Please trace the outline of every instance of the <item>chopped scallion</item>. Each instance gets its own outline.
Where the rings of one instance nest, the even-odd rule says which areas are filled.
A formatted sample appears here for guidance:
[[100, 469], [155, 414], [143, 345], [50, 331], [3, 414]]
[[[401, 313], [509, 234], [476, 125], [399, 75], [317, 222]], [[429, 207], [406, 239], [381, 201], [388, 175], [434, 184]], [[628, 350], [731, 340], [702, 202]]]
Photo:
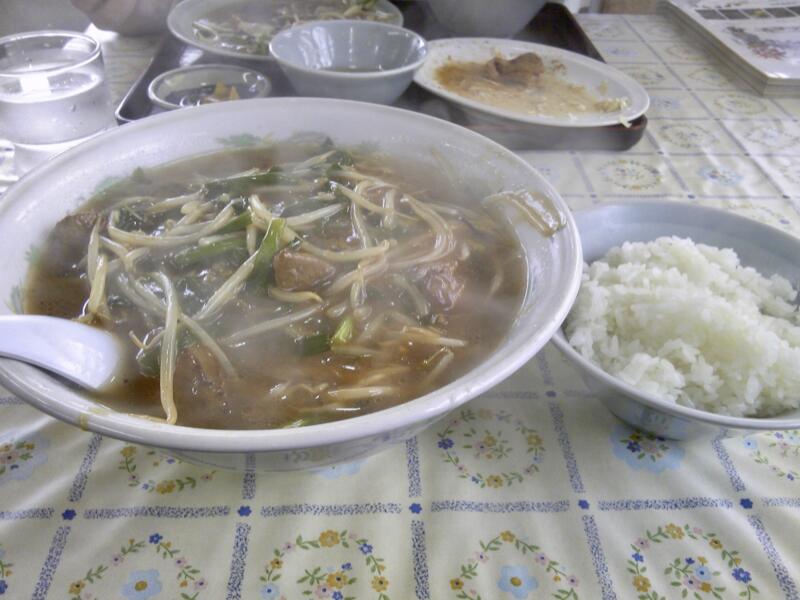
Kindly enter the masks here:
[[331, 340], [331, 344], [343, 344], [348, 342], [352, 339], [354, 327], [354, 322], [352, 317], [348, 316], [340, 322]]

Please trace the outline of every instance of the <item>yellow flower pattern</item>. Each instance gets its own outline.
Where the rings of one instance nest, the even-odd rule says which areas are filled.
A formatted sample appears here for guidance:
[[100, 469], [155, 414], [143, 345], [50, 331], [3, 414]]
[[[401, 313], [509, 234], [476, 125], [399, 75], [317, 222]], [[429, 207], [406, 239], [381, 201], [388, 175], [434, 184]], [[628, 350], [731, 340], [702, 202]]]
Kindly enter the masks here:
[[75, 595], [80, 594], [87, 584], [83, 581], [76, 581], [71, 584], [69, 588], [69, 593]]
[[[474, 589], [476, 580], [481, 576], [482, 564], [495, 563], [494, 569], [505, 553], [511, 551], [514, 555], [514, 562], [529, 560], [533, 568], [540, 569], [540, 573], [555, 583], [557, 588], [552, 595], [545, 595], [543, 590], [542, 598], [549, 597], [559, 600], [579, 600], [578, 591], [579, 581], [577, 577], [568, 573], [563, 564], [544, 553], [540, 546], [527, 540], [527, 535], [520, 536], [509, 530], [504, 530], [490, 540], [479, 540], [480, 551], [474, 554], [472, 558], [459, 566], [459, 575], [449, 580], [449, 584], [456, 600], [493, 600], [510, 596], [485, 596]], [[511, 591], [515, 598], [529, 598], [527, 593], [536, 586], [537, 579], [530, 576], [526, 566], [513, 566], [507, 565], [499, 569], [501, 577], [498, 587], [505, 592]]]
[[[716, 534], [688, 524], [681, 526], [674, 523], [669, 523], [654, 530], [648, 530], [630, 545], [631, 553], [627, 562], [633, 588], [639, 593], [638, 600], [647, 600], [664, 597], [664, 593], [656, 589], [661, 585], [669, 586], [684, 599], [690, 597], [701, 599], [701, 593], [718, 600], [731, 597], [753, 600], [759, 594], [759, 590], [752, 582], [752, 574], [741, 566], [742, 560], [738, 551], [727, 549]], [[649, 550], [664, 544], [667, 548], [678, 547], [673, 559], [664, 566], [659, 564], [651, 565], [652, 558], [648, 558]], [[712, 549], [720, 551], [717, 560], [710, 560], [705, 556], [692, 554], [685, 546], [698, 547], [701, 542], [707, 542]], [[667, 581], [659, 581], [661, 574]]]
[[499, 476], [495, 475], [491, 475], [486, 478], [486, 485], [492, 488], [499, 488], [503, 486], [503, 479]]
[[[159, 569], [147, 569], [143, 571], [128, 571], [128, 575], [124, 575], [118, 570], [122, 564], [129, 565], [131, 561], [146, 559], [151, 562], [154, 558], [162, 565], [176, 570], [172, 576], [179, 590], [188, 590], [192, 593], [182, 593], [179, 597], [183, 600], [200, 600], [207, 584], [199, 568], [193, 566], [169, 540], [165, 540], [160, 533], [153, 533], [144, 539], [129, 538], [126, 544], [122, 545], [117, 552], [106, 561], [85, 570], [81, 579], [74, 581], [68, 586], [69, 600], [93, 600], [101, 596], [90, 588], [101, 580], [129, 580], [126, 585], [131, 593], [149, 591], [149, 587], [153, 581], [158, 581]], [[150, 599], [152, 594], [142, 596]]]
[[324, 547], [332, 547], [340, 543], [340, 539], [339, 535], [336, 531], [328, 530], [321, 533], [319, 537], [319, 543]]
[[[321, 532], [314, 538], [307, 539], [301, 535], [273, 549], [272, 558], [264, 562], [265, 567], [259, 578], [265, 585], [262, 594], [275, 599], [275, 590], [284, 585], [288, 575], [286, 571], [292, 567], [287, 557], [299, 552], [312, 553], [316, 552], [328, 562], [334, 556], [337, 564], [303, 567], [301, 576], [294, 581], [300, 586], [302, 597], [356, 599], [353, 586], [361, 585], [376, 593], [375, 600], [390, 600], [388, 593], [390, 581], [386, 573], [387, 568], [384, 559], [376, 555], [374, 547], [368, 539], [346, 530], [339, 531], [328, 529]], [[357, 575], [359, 562], [371, 576], [367, 577]]]
[[7, 559], [5, 550], [2, 544], [0, 544], [0, 589], [2, 592], [0, 595], [6, 594], [9, 588], [9, 579], [13, 573], [12, 567], [15, 565]]
[[330, 587], [340, 589], [347, 583], [347, 577], [343, 572], [339, 571], [334, 573], [329, 574], [327, 578], [327, 583]]
[[160, 494], [167, 494], [173, 492], [175, 489], [175, 481], [170, 480], [159, 482], [156, 486], [156, 491]]
[[372, 579], [371, 585], [374, 590], [380, 592], [387, 590], [389, 583], [385, 577], [381, 576], [377, 576]]
[[648, 578], [640, 575], [636, 575], [633, 580], [633, 584], [636, 590], [640, 592], [647, 592], [650, 588], [650, 582]]
[[670, 523], [671, 524], [666, 525], [665, 529], [667, 534], [673, 539], [682, 539], [684, 536], [684, 532], [681, 528], [674, 524]]
[[149, 478], [145, 479], [140, 473], [139, 463], [140, 453], [152, 460], [152, 467], [158, 468], [181, 463], [182, 462], [174, 458], [161, 456], [155, 451], [128, 444], [119, 451], [120, 459], [117, 469], [127, 474], [127, 483], [129, 487], [139, 489], [148, 493], [154, 493], [164, 495], [170, 495], [196, 489], [199, 484], [212, 481], [215, 471], [204, 471], [198, 475], [193, 473], [180, 477], [158, 480]]
[[[533, 429], [529, 427], [521, 420], [502, 410], [492, 410], [484, 408], [476, 410], [467, 408], [461, 410], [457, 416], [449, 421], [446, 427], [437, 434], [436, 446], [440, 450], [443, 461], [454, 466], [459, 478], [467, 480], [481, 488], [502, 489], [523, 482], [525, 478], [538, 472], [545, 453], [542, 437]], [[500, 461], [509, 460], [513, 458], [526, 461], [524, 468], [518, 469], [502, 469]], [[513, 455], [514, 448], [507, 434], [510, 427], [519, 438], [519, 447], [524, 449], [524, 460], [520, 457], [522, 450]], [[476, 461], [487, 467], [491, 471], [475, 470], [466, 465], [467, 458], [471, 462]]]

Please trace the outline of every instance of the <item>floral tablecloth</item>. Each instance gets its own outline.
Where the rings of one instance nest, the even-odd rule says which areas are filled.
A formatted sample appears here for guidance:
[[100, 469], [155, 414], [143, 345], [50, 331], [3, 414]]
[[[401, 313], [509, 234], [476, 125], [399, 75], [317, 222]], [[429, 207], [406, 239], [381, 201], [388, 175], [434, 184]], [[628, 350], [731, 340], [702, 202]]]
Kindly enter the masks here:
[[[724, 433], [685, 443], [660, 439], [629, 429], [589, 395], [575, 372], [550, 345], [516, 375], [414, 439], [366, 460], [312, 472], [264, 475], [209, 470], [64, 425], [0, 393], [0, 599], [265, 599], [404, 599], [521, 600], [527, 598], [737, 598], [800, 598], [800, 431], [729, 437]], [[650, 124], [642, 142], [626, 153], [523, 152], [576, 209], [620, 199], [667, 199], [721, 207], [800, 234], [800, 100], [765, 99], [737, 86], [736, 77], [685, 38], [667, 19], [657, 16], [585, 16], [580, 20], [607, 60], [642, 82], [651, 94]], [[149, 40], [110, 39], [105, 50], [110, 81], [117, 97], [126, 89], [152, 52]]]

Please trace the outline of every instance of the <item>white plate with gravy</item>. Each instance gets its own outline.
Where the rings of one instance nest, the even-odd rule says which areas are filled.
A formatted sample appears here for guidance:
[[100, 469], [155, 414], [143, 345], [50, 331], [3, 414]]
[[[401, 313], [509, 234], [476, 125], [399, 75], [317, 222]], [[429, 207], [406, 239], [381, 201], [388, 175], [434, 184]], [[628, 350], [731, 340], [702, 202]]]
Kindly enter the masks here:
[[646, 112], [649, 106], [649, 96], [641, 85], [630, 77], [604, 63], [575, 53], [544, 45], [514, 40], [486, 38], [453, 38], [428, 42], [429, 56], [415, 77], [415, 82], [432, 93], [458, 105], [466, 111], [524, 124], [563, 127], [597, 127], [629, 123]]

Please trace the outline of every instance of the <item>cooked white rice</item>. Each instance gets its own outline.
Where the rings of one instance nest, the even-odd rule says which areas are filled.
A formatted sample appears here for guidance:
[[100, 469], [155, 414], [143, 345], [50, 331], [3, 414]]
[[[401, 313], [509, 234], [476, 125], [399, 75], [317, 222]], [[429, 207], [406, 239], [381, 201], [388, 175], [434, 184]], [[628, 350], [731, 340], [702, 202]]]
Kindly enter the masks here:
[[635, 387], [686, 406], [733, 416], [770, 416], [800, 406], [800, 313], [794, 303], [798, 295], [788, 280], [778, 276], [767, 278], [754, 269], [742, 266], [734, 250], [717, 248], [674, 237], [663, 237], [648, 243], [625, 243], [584, 269], [581, 291], [565, 327], [568, 340], [584, 357]]

